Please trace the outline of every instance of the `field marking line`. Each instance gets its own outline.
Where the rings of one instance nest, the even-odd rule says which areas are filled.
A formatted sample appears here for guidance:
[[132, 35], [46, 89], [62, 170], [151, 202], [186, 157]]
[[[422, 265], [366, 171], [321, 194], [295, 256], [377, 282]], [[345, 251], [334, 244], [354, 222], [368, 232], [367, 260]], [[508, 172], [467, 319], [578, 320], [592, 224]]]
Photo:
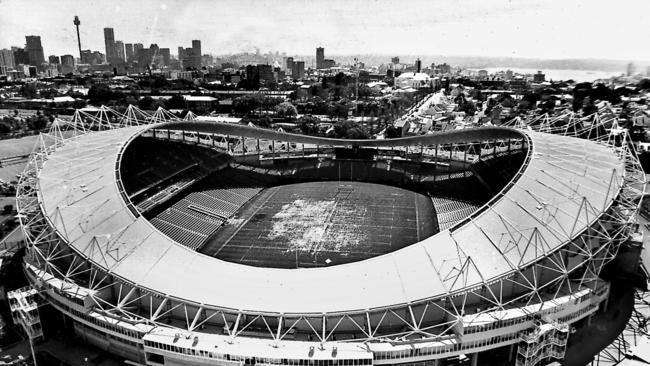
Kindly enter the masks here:
[[243, 226], [247, 224], [266, 204], [275, 194], [279, 188], [278, 186], [269, 188], [275, 191], [269, 195], [255, 210], [247, 219], [240, 223], [240, 224], [236, 229], [217, 251], [211, 256], [216, 257], [227, 244], [239, 233]]

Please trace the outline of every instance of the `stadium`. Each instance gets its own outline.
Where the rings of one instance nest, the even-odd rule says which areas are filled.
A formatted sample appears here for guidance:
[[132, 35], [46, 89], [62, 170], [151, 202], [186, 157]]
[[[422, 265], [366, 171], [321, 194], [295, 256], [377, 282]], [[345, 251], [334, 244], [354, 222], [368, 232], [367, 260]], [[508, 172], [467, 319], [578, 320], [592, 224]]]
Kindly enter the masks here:
[[75, 331], [91, 343], [141, 365], [337, 365], [440, 364], [468, 358], [473, 365], [492, 350], [506, 349], [505, 363], [526, 365], [562, 358], [571, 325], [606, 307], [610, 285], [598, 275], [632, 234], [645, 177], [624, 136], [599, 124], [574, 121], [559, 128], [542, 121], [511, 127], [482, 127], [386, 140], [340, 140], [294, 134], [234, 124], [179, 119], [160, 108], [152, 117], [131, 107], [124, 116], [104, 107], [94, 111], [77, 111], [71, 122], [56, 120], [49, 135], [43, 135], [20, 179], [17, 198], [19, 216], [28, 244], [23, 267], [30, 283], [43, 299], [73, 322]]

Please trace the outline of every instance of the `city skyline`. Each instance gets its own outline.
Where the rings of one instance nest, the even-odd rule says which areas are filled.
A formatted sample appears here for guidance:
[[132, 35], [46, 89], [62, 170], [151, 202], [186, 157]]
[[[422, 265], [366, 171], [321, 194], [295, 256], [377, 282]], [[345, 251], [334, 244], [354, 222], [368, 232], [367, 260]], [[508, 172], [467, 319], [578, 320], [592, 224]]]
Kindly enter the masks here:
[[[334, 1], [317, 8], [303, 1], [268, 1], [261, 3], [224, 1], [217, 4], [205, 1], [180, 2], [176, 1], [130, 3], [122, 1], [92, 3], [66, 0], [57, 3], [56, 7], [42, 1], [31, 1], [29, 6], [15, 0], [0, 1], [0, 48], [24, 45], [25, 35], [40, 35], [46, 55], [75, 54], [77, 49], [76, 31], [73, 22], [75, 14], [80, 17], [81, 49], [105, 51], [103, 28], [115, 29], [115, 39], [128, 43], [157, 44], [174, 50], [194, 39], [203, 41], [203, 53], [222, 54], [262, 51], [279, 51], [294, 55], [313, 55], [317, 46], [323, 46], [331, 56], [353, 54], [445, 55], [557, 59], [588, 58], [645, 61], [650, 59], [650, 54], [641, 47], [632, 47], [631, 41], [645, 33], [643, 15], [650, 5], [638, 0], [618, 1], [615, 7], [604, 1], [541, 2], [529, 0], [514, 2], [506, 1], [447, 3], [412, 2], [406, 7], [395, 7], [393, 3], [380, 1], [369, 4], [357, 1]], [[46, 12], [33, 12], [34, 8], [49, 8]], [[625, 15], [611, 17], [618, 12]]]

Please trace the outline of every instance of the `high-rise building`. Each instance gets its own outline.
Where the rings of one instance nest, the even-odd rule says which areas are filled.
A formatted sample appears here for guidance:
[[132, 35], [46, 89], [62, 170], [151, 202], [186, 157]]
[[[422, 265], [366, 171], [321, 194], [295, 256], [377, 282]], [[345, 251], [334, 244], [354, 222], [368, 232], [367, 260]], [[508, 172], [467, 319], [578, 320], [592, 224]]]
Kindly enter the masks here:
[[74, 70], [74, 56], [70, 55], [62, 55], [61, 58], [61, 73], [65, 74], [72, 73]]
[[391, 58], [391, 63], [394, 64], [399, 64], [400, 62], [400, 60], [398, 56], [394, 57]]
[[188, 48], [178, 47], [179, 60], [182, 68], [193, 68], [200, 69], [202, 64], [201, 55], [201, 40], [192, 40], [192, 48]]
[[48, 58], [49, 63], [52, 64], [60, 64], [60, 60], [59, 56], [54, 55], [50, 55]]
[[626, 73], [627, 71], [627, 76], [631, 76], [635, 74], [635, 67], [634, 63], [631, 62], [627, 64], [627, 68]]
[[171, 63], [171, 57], [172, 59], [171, 50], [170, 52], [169, 48], [161, 48], [161, 49], [157, 51], [160, 53], [160, 56], [162, 60], [162, 65], [165, 66], [169, 66]]
[[15, 65], [23, 64], [24, 65], [28, 65], [29, 63], [29, 59], [27, 51], [23, 48], [17, 47], [13, 47], [10, 49], [12, 49]]
[[328, 69], [336, 66], [336, 62], [332, 59], [327, 59], [323, 60], [322, 68], [324, 69]]
[[14, 53], [12, 50], [8, 49], [3, 49], [1, 50], [0, 51], [0, 66], [4, 66], [7, 68], [15, 68]]
[[81, 59], [81, 63], [84, 64], [89, 64], [93, 65], [100, 64], [106, 61], [105, 54], [104, 56], [101, 52], [88, 50], [82, 50]]
[[316, 50], [316, 67], [317, 69], [321, 69], [324, 68], [324, 65], [323, 65], [325, 57], [324, 54], [324, 48], [322, 47], [317, 47]]
[[201, 67], [201, 57], [202, 53], [201, 46], [201, 41], [199, 40], [192, 40], [192, 63], [195, 68], [200, 69]]
[[161, 48], [160, 47], [159, 52], [162, 58], [162, 64], [165, 66], [169, 66], [171, 61], [171, 57], [170, 50], [169, 48]]
[[125, 47], [123, 42], [121, 41], [116, 41], [115, 44], [115, 59], [119, 62], [124, 62], [125, 60]]
[[138, 47], [136, 51], [135, 52], [135, 57], [140, 67], [145, 68], [147, 67], [145, 66], [151, 65], [152, 60], [152, 56], [153, 56], [150, 48]]
[[113, 62], [115, 57], [116, 57], [114, 32], [113, 28], [104, 28], [104, 35], [106, 55], [106, 60], [109, 64]]
[[275, 80], [272, 66], [267, 64], [258, 64], [257, 66], [259, 75], [260, 83], [264, 81], [270, 82]]
[[293, 57], [287, 57], [286, 60], [286, 70], [289, 75], [293, 75], [293, 69], [294, 61]]
[[422, 61], [418, 58], [415, 62], [415, 68], [417, 73], [420, 73], [422, 69]]
[[134, 49], [133, 44], [129, 43], [128, 43], [126, 44], [125, 45], [125, 57], [127, 62], [133, 62], [134, 60]]
[[292, 75], [293, 79], [295, 79], [299, 80], [304, 78], [305, 66], [305, 65], [304, 61], [294, 61], [293, 64]]
[[39, 66], [45, 62], [44, 54], [40, 36], [26, 36], [26, 47], [25, 49], [28, 55], [28, 62], [30, 65]]

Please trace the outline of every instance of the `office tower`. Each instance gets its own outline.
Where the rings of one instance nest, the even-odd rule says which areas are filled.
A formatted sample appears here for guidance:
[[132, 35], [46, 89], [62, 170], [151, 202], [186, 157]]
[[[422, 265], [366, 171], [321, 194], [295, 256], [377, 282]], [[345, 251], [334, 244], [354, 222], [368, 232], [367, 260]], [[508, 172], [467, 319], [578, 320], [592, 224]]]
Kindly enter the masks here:
[[62, 56], [61, 57], [61, 73], [65, 74], [74, 72], [74, 56], [70, 55], [64, 55]]
[[49, 63], [52, 64], [60, 64], [60, 58], [58, 56], [54, 55], [50, 55], [48, 58]]
[[120, 62], [124, 62], [125, 60], [125, 47], [123, 42], [121, 41], [116, 41], [115, 44], [115, 59]]
[[100, 64], [106, 61], [105, 57], [101, 52], [88, 50], [82, 50], [81, 59], [81, 63], [84, 64], [92, 64], [90, 65]]
[[114, 58], [116, 57], [115, 46], [114, 32], [113, 28], [104, 28], [104, 34], [106, 54], [106, 61], [109, 63], [113, 62]]
[[15, 47], [10, 48], [12, 49], [14, 60], [15, 65], [17, 65], [21, 64], [25, 65], [29, 64], [29, 59], [27, 51], [23, 48]]
[[293, 64], [292, 75], [293, 79], [295, 79], [299, 80], [304, 78], [304, 72], [305, 70], [304, 61], [294, 61]]
[[135, 57], [139, 65], [139, 66], [144, 67], [151, 64], [153, 55], [150, 48], [138, 47], [136, 52], [135, 50]]
[[417, 73], [420, 73], [422, 68], [422, 61], [418, 58], [415, 63], [415, 68]]
[[79, 19], [78, 16], [75, 15], [73, 23], [75, 25], [77, 34], [78, 46], [80, 58], [81, 58], [81, 47], [80, 38], [79, 25], [81, 24]]
[[30, 65], [39, 66], [45, 62], [44, 54], [40, 36], [26, 36], [26, 46], [25, 50], [28, 56], [28, 62]]
[[4, 66], [7, 68], [14, 68], [15, 66], [14, 53], [12, 50], [8, 49], [4, 49], [0, 50], [0, 66]]
[[134, 49], [133, 44], [129, 43], [125, 44], [125, 57], [127, 62], [133, 62], [135, 57], [134, 56]]
[[392, 64], [399, 64], [400, 60], [398, 56], [394, 57], [393, 56], [391, 60]]
[[320, 47], [316, 48], [316, 67], [317, 69], [321, 69], [324, 68], [324, 49], [323, 47]]
[[293, 75], [293, 69], [294, 61], [293, 57], [287, 57], [286, 60], [286, 71], [291, 75]]
[[83, 64], [90, 64], [90, 60], [92, 55], [92, 51], [90, 50], [82, 50], [81, 52], [80, 63]]
[[134, 53], [134, 57], [138, 58], [137, 57], [138, 51], [144, 49], [143, 44], [139, 43], [137, 43], [133, 45]]
[[201, 67], [201, 41], [199, 40], [192, 40], [192, 64], [195, 68], [200, 69]]
[[161, 54], [162, 60], [162, 65], [167, 66], [169, 66], [171, 61], [171, 57], [170, 50], [169, 48], [160, 48], [159, 51], [160, 56]]
[[74, 65], [74, 56], [67, 54], [69, 55], [62, 55], [60, 59], [62, 65]]
[[271, 65], [265, 64], [258, 64], [257, 66], [260, 82], [265, 81], [269, 82], [271, 81], [275, 81], [275, 79], [273, 73], [273, 69]]

